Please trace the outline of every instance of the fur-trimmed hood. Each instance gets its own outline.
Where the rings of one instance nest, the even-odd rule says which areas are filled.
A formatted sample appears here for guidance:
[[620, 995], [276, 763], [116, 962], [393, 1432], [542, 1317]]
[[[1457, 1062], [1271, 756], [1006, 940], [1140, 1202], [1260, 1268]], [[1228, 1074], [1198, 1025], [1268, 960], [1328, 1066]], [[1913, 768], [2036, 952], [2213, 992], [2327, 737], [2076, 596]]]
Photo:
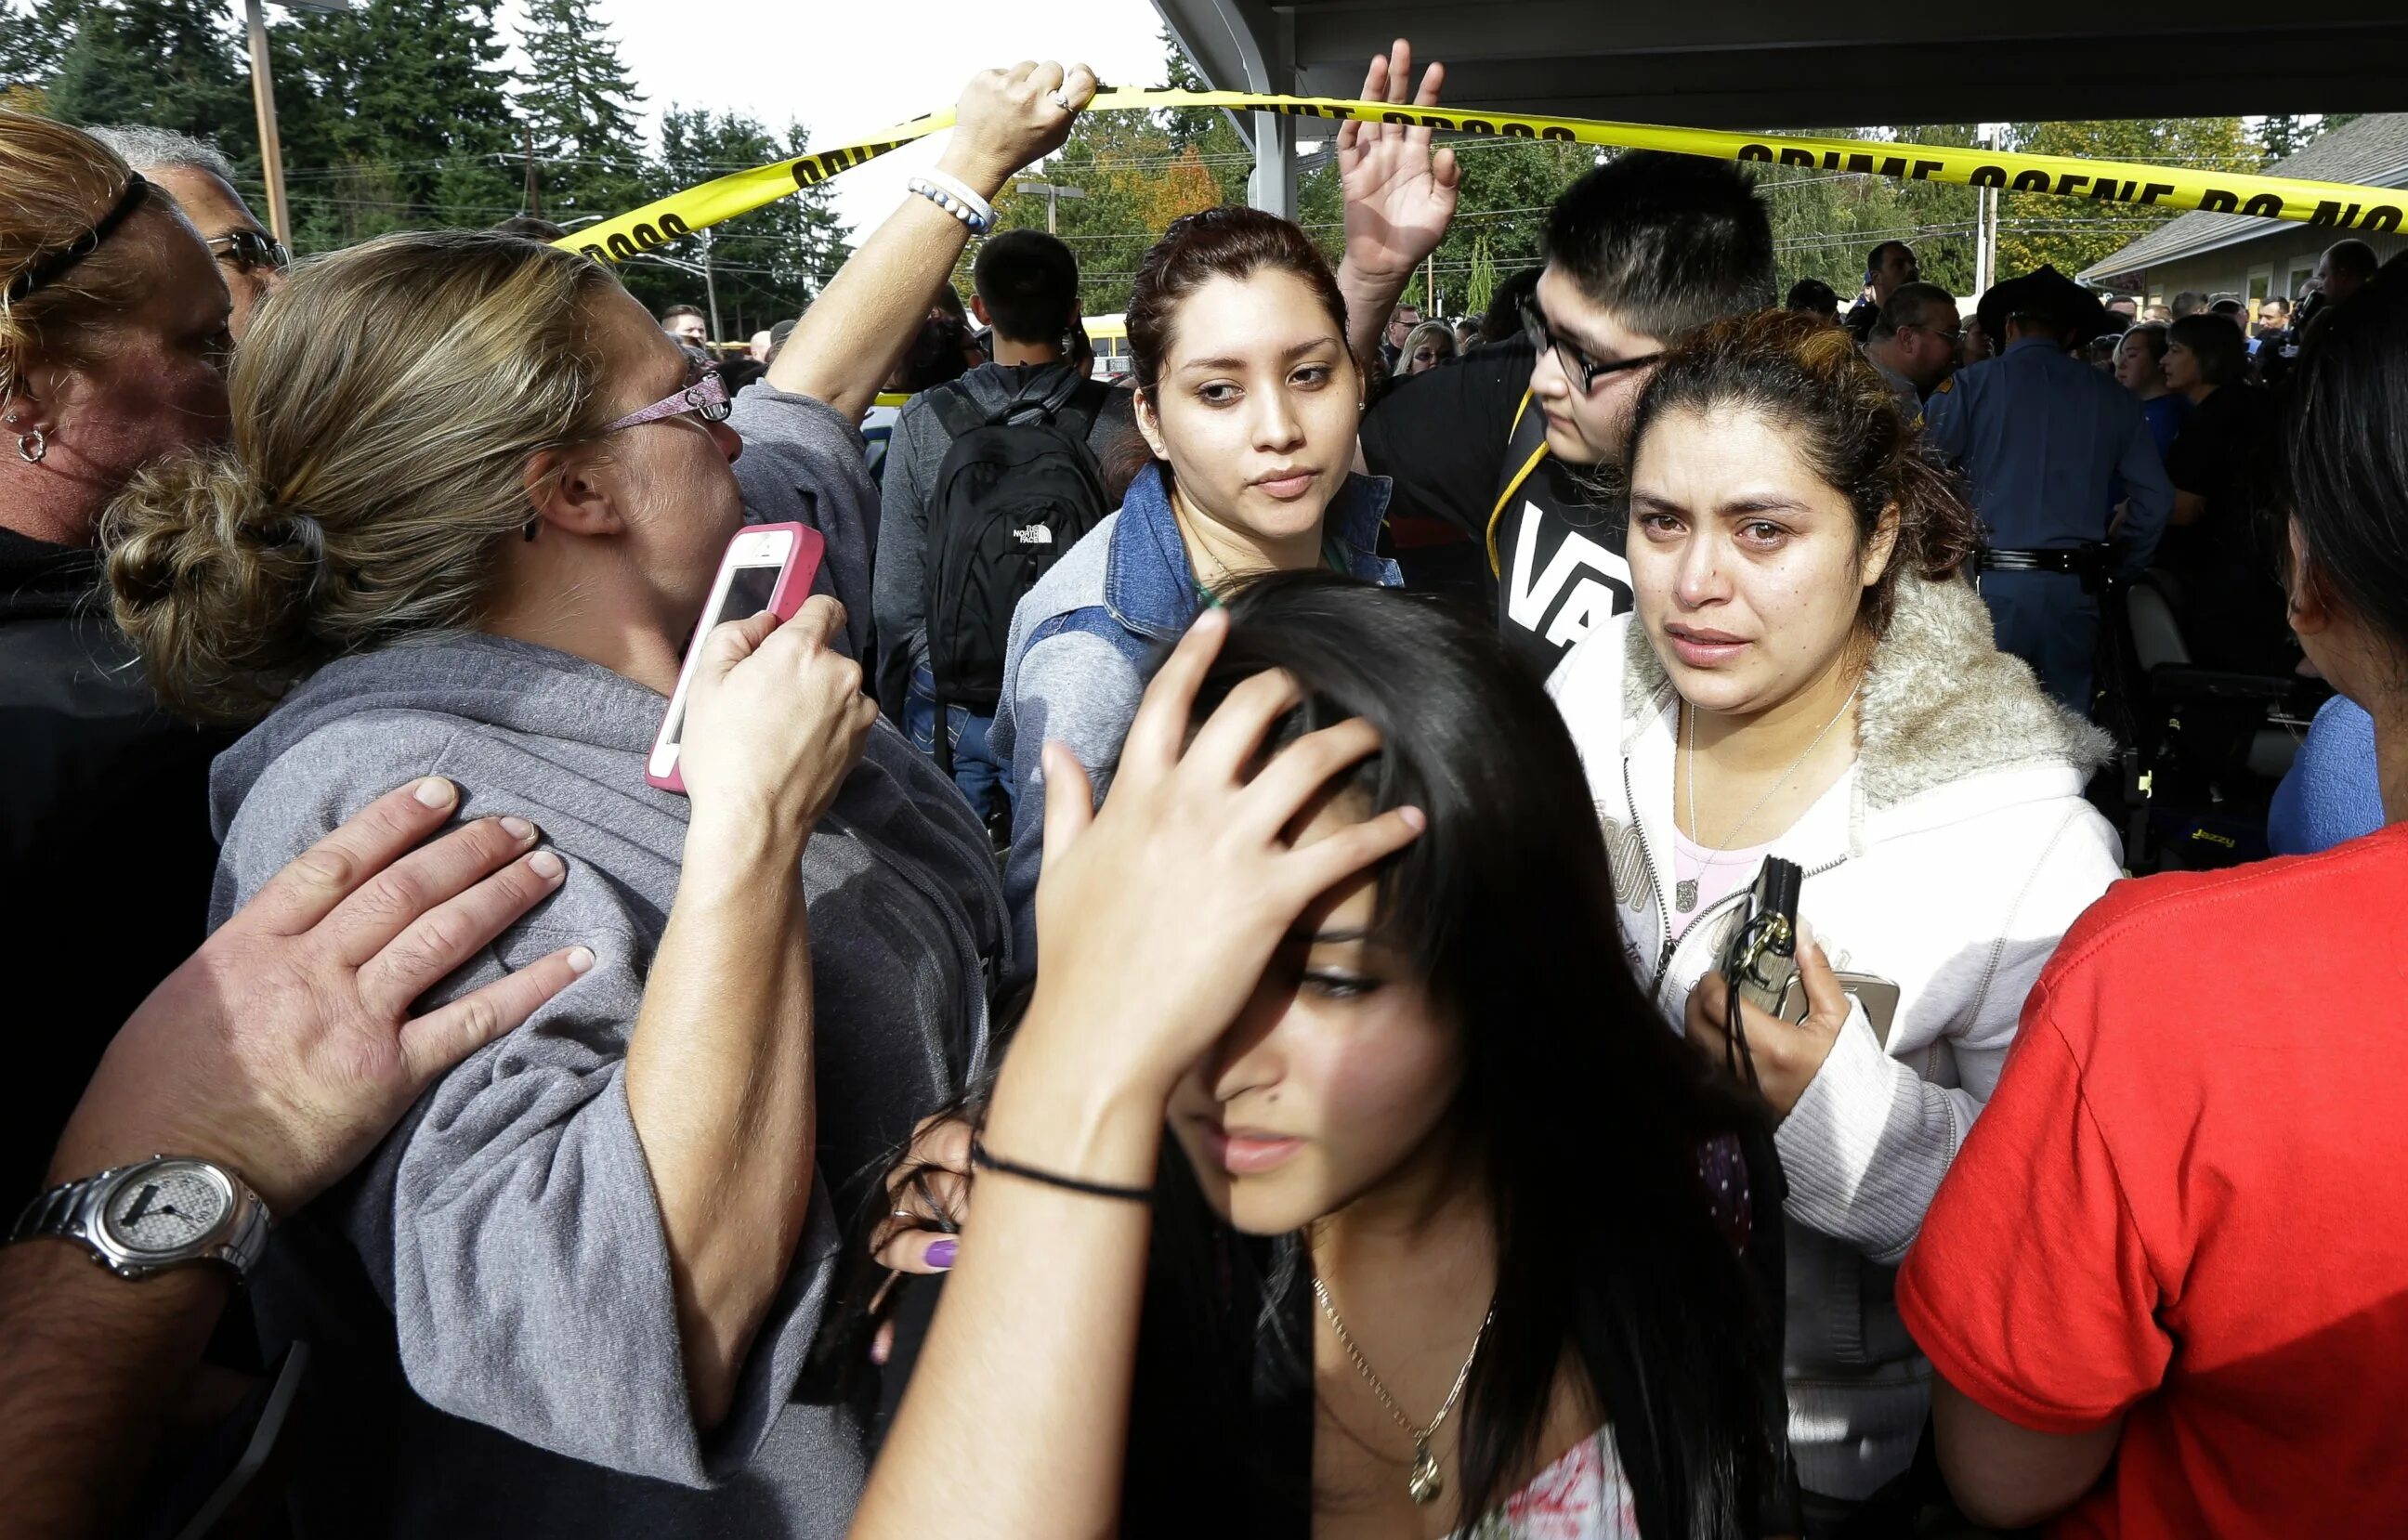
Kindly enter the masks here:
[[[1894, 1307], [1889, 1273], [1913, 1242], [1931, 1196], [2001, 1074], [2026, 997], [2069, 926], [2119, 875], [2115, 832], [2083, 797], [2084, 781], [2110, 749], [2106, 737], [2042, 694], [2027, 665], [1997, 650], [1985, 609], [1966, 583], [1902, 580], [1891, 626], [1873, 650], [1858, 704], [1858, 751], [1844, 797], [1824, 796], [1769, 845], [1805, 870], [1798, 909], [1835, 965], [1896, 988], [1883, 1031], [1859, 1000], [1775, 1137], [1791, 1188], [1784, 1205], [1788, 1279], [1785, 1349], [1794, 1459], [1809, 1490], [1866, 1497], [1910, 1464], [1928, 1410], [1928, 1372]], [[1698, 980], [1715, 969], [1747, 899], [1742, 886], [1678, 917], [1676, 694], [1633, 615], [1594, 628], [1566, 657], [1548, 684], [1581, 755], [1613, 872], [1618, 929], [1631, 968], [1670, 1024], [1680, 1024]]]
[[[1988, 612], [1969, 584], [1960, 578], [1931, 581], [1907, 576], [1899, 583], [1891, 623], [1872, 652], [1858, 704], [1857, 793], [1863, 813], [1882, 812], [1971, 777], [2013, 769], [2065, 766], [2084, 780], [2113, 755], [2112, 737], [2044, 694], [2027, 663], [1997, 649]], [[1672, 684], [1634, 620], [1623, 666], [1625, 751], [1671, 705]]]

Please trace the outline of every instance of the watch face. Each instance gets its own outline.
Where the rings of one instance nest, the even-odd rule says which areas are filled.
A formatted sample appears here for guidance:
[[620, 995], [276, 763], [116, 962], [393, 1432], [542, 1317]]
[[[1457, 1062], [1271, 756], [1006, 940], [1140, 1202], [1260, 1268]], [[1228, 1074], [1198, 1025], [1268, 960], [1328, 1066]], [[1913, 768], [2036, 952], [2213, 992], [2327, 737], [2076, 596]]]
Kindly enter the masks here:
[[119, 1181], [106, 1202], [101, 1218], [108, 1235], [127, 1251], [154, 1254], [175, 1253], [203, 1240], [218, 1229], [232, 1206], [232, 1192], [219, 1174], [195, 1162], [166, 1161], [146, 1165]]

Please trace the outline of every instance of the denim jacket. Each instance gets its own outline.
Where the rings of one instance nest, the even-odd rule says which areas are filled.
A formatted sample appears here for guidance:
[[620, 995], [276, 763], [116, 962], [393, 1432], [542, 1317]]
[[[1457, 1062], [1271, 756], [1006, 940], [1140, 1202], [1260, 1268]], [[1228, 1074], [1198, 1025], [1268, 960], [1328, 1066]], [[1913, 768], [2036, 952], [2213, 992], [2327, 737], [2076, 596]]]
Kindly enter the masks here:
[[[996, 760], [1008, 766], [1015, 819], [1004, 882], [1016, 936], [1015, 962], [1024, 972], [1035, 966], [1034, 895], [1042, 852], [1042, 747], [1049, 739], [1063, 743], [1086, 769], [1100, 803], [1139, 706], [1153, 655], [1181, 635], [1200, 608], [1197, 583], [1157, 463], [1142, 470], [1128, 488], [1122, 506], [1061, 559], [1016, 606], [1009, 638], [1001, 696], [988, 742]], [[1325, 514], [1325, 533], [1351, 576], [1387, 587], [1400, 586], [1397, 564], [1375, 554], [1391, 489], [1387, 478], [1351, 476]]]

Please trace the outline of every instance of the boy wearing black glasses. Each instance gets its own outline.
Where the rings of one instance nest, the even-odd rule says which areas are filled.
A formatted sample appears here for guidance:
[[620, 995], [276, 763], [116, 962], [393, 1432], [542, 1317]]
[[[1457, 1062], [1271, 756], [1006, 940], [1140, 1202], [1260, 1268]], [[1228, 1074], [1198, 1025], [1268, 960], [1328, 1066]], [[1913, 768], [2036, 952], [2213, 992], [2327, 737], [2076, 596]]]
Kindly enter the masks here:
[[[1555, 204], [1545, 230], [1546, 266], [1521, 311], [1523, 335], [1405, 381], [1367, 413], [1359, 437], [1366, 469], [1394, 478], [1390, 526], [1408, 587], [1440, 588], [1493, 606], [1510, 649], [1543, 675], [1593, 626], [1631, 606], [1620, 481], [1629, 414], [1658, 354], [1680, 334], [1722, 315], [1767, 307], [1775, 300], [1769, 212], [1745, 171], [1702, 159], [1630, 151], [1581, 178]], [[1340, 278], [1354, 317], [1385, 280], [1350, 251]], [[1411, 219], [1394, 221], [1428, 243], [1394, 275], [1398, 285], [1443, 235], [1444, 223], [1416, 225]], [[1366, 179], [1366, 206], [1392, 196], [1393, 182]], [[1386, 298], [1367, 313], [1386, 316]]]

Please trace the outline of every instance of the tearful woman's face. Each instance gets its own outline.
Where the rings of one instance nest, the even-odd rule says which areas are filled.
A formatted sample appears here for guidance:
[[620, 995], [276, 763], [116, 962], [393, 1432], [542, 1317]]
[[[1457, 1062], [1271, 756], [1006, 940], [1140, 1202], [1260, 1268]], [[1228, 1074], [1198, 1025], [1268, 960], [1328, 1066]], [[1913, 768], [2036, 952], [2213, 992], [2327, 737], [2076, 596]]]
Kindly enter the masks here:
[[1862, 541], [1849, 497], [1824, 480], [1800, 454], [1793, 432], [1745, 407], [1666, 410], [1634, 447], [1627, 551], [1639, 620], [1681, 696], [1702, 711], [1748, 717], [1781, 704], [1827, 676], [1854, 639], [1865, 589], [1879, 579], [1888, 562], [1889, 535]]

